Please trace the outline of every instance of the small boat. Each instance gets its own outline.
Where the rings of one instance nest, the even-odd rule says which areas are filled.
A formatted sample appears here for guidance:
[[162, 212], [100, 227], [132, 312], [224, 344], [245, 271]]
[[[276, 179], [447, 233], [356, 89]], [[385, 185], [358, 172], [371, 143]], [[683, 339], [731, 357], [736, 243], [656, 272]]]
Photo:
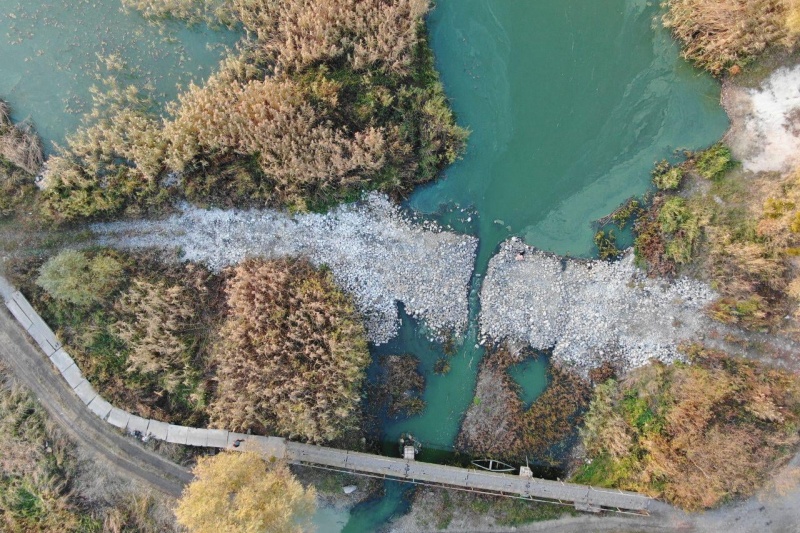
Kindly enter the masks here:
[[474, 466], [481, 469], [493, 472], [512, 472], [516, 469], [508, 464], [497, 460], [491, 459], [481, 459], [479, 460], [474, 460], [470, 463]]

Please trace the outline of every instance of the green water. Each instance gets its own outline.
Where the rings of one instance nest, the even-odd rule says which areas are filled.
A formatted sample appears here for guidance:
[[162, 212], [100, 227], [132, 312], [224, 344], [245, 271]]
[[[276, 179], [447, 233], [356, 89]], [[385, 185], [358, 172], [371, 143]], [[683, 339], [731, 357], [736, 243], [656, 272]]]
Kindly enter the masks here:
[[[410, 431], [424, 443], [424, 459], [444, 458], [450, 450], [464, 412], [472, 401], [476, 372], [484, 351], [476, 343], [480, 284], [488, 262], [501, 240], [517, 234], [531, 244], [554, 252], [585, 256], [593, 254], [591, 221], [607, 213], [627, 197], [644, 192], [649, 185], [649, 171], [655, 160], [673, 156], [676, 149], [705, 147], [719, 138], [728, 124], [719, 104], [719, 85], [678, 58], [677, 48], [656, 21], [658, 1], [628, 0], [438, 0], [429, 20], [431, 40], [445, 87], [461, 124], [473, 130], [466, 155], [436, 183], [418, 190], [406, 206], [470, 230], [481, 239], [471, 297], [471, 330], [459, 343], [447, 376], [435, 376], [432, 364], [443, 355], [441, 347], [428, 341], [418, 325], [406, 317], [399, 337], [375, 353], [413, 353], [421, 359], [427, 382], [425, 412], [411, 419], [385, 421], [386, 453], [396, 453], [393, 442], [401, 432]], [[147, 25], [138, 15], [122, 12], [119, 0], [0, 0], [0, 95], [13, 105], [16, 119], [31, 117], [49, 146], [74, 130], [91, 102], [89, 88], [107, 75], [152, 91], [159, 102], [174, 100], [180, 88], [206, 77], [239, 34], [177, 24]], [[345, 512], [323, 511], [316, 517], [321, 531], [372, 531], [405, 507], [400, 487], [388, 483], [385, 496]], [[546, 387], [546, 364], [544, 360], [521, 363], [510, 370], [528, 404]]]
[[[478, 305], [475, 295], [489, 260], [499, 243], [511, 235], [522, 236], [529, 244], [558, 253], [585, 257], [593, 254], [591, 222], [608, 213], [629, 196], [642, 194], [649, 186], [649, 173], [655, 160], [673, 157], [677, 149], [706, 147], [720, 138], [729, 123], [719, 104], [720, 85], [679, 58], [677, 47], [655, 19], [659, 13], [658, 3], [635, 0], [529, 0], [438, 0], [428, 24], [439, 71], [460, 123], [473, 131], [464, 158], [448, 169], [442, 179], [415, 192], [407, 206], [425, 213], [440, 213], [445, 205], [451, 218], [455, 207], [470, 207], [479, 214], [473, 220], [480, 243], [473, 286], [472, 328], [452, 362], [452, 371], [446, 376], [428, 375], [427, 408], [421, 415], [405, 421], [386, 421], [387, 440], [408, 430], [429, 447], [448, 450], [456, 436], [462, 414], [472, 402], [476, 370], [484, 351], [475, 345]], [[547, 366], [531, 363], [514, 373], [528, 402], [541, 392]], [[393, 349], [431, 359], [436, 351], [423, 343], [409, 323], [405, 325]]]
[[533, 402], [545, 389], [548, 383], [547, 374], [548, 360], [544, 357], [540, 357], [533, 359], [528, 359], [509, 368], [509, 374], [520, 387], [520, 396], [526, 407], [530, 407]]
[[136, 12], [125, 13], [119, 0], [0, 0], [0, 43], [0, 96], [12, 105], [15, 120], [30, 118], [34, 121], [49, 153], [52, 149], [52, 141], [63, 143], [66, 134], [76, 129], [83, 114], [91, 108], [91, 85], [100, 85], [101, 79], [112, 75], [123, 85], [133, 84], [142, 89], [149, 89], [157, 102], [166, 102], [176, 99], [180, 87], [187, 87], [190, 81], [199, 82], [212, 72], [229, 47], [241, 37], [234, 31], [212, 31], [205, 27], [188, 28], [178, 21], [156, 25], [148, 24]]

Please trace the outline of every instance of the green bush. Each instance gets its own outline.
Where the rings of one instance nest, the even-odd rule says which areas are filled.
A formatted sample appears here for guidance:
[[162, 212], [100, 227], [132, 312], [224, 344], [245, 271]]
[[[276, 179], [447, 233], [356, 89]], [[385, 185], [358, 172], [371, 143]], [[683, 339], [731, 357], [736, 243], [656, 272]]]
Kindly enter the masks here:
[[723, 176], [727, 171], [733, 167], [734, 162], [729, 148], [722, 143], [717, 143], [706, 150], [697, 154], [694, 164], [696, 171], [703, 177], [710, 180], [714, 180]]
[[102, 253], [90, 258], [85, 253], [73, 250], [65, 250], [46, 262], [41, 268], [36, 283], [55, 299], [84, 307], [103, 302], [108, 296], [118, 288], [123, 278], [123, 268], [119, 261]]
[[652, 173], [652, 179], [655, 186], [660, 190], [675, 190], [679, 188], [685, 174], [685, 170], [680, 166], [672, 166], [665, 160], [657, 163]]

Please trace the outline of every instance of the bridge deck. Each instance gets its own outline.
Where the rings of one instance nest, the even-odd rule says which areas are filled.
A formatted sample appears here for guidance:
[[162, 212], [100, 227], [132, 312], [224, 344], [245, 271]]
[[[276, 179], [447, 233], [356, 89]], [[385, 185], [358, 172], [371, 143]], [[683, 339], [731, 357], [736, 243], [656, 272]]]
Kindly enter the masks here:
[[[287, 441], [283, 438], [246, 435], [218, 429], [190, 428], [141, 418], [114, 407], [96, 393], [50, 329], [19, 291], [9, 294], [5, 304], [23, 327], [39, 345], [76, 394], [95, 415], [128, 433], [183, 444], [243, 451], [250, 450], [296, 463], [418, 483], [424, 483], [502, 495], [573, 503], [577, 509], [594, 511], [605, 509], [627, 512], [646, 513], [651, 499], [637, 493], [593, 488], [588, 486], [435, 464], [336, 449]], [[8, 293], [11, 286], [0, 276], [0, 289]]]
[[463, 468], [367, 454], [287, 441], [285, 458], [296, 463], [324, 466], [340, 470], [364, 473], [401, 480], [451, 486], [478, 491], [519, 496], [524, 498], [543, 499], [574, 503], [583, 508], [601, 508], [646, 513], [651, 499], [637, 493], [614, 490], [598, 489], [588, 486]]

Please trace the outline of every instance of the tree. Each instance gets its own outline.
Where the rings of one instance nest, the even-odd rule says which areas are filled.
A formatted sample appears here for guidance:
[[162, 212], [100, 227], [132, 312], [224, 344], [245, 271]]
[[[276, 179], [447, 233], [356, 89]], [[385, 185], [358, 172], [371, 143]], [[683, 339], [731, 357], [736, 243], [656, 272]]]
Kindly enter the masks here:
[[269, 463], [254, 452], [228, 452], [211, 457], [201, 457], [193, 471], [195, 478], [185, 489], [175, 511], [177, 521], [192, 533], [281, 533], [300, 532], [308, 530], [309, 520], [315, 508], [315, 492], [313, 488], [305, 489], [282, 463]]
[[91, 258], [81, 252], [73, 250], [65, 250], [47, 261], [41, 268], [36, 283], [55, 299], [81, 306], [87, 306], [104, 301], [110, 294], [116, 290], [122, 280], [123, 268], [119, 261], [110, 256], [103, 254], [98, 254]]

